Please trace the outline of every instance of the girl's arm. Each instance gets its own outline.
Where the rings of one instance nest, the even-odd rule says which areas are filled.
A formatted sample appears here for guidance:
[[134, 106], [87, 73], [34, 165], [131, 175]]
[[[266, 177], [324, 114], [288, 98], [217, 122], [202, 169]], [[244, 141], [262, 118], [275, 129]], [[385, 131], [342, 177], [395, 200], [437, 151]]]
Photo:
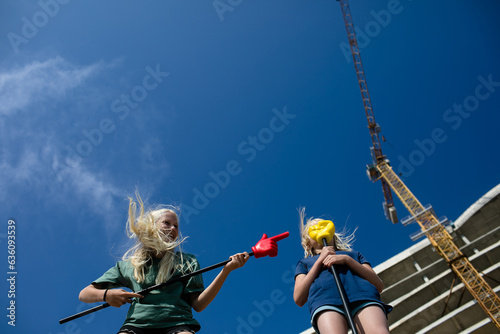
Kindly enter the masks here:
[[376, 287], [376, 288], [380, 294], [384, 288], [384, 284], [383, 282], [368, 263], [361, 264], [351, 257], [347, 255], [331, 255], [326, 257], [323, 263], [325, 266], [329, 267], [336, 264], [342, 265], [346, 265], [356, 274], [369, 282]]
[[[122, 289], [107, 289], [107, 291], [99, 284], [95, 283], [86, 287], [80, 292], [79, 296], [79, 300], [86, 303], [92, 303], [105, 301], [109, 304], [114, 307], [119, 307], [127, 303], [131, 303], [131, 298], [137, 297], [138, 298], [143, 298], [144, 296], [134, 293], [126, 291]], [[106, 291], [106, 298], [104, 301], [104, 295]]]
[[324, 268], [323, 261], [327, 256], [335, 254], [333, 248], [334, 247], [325, 247], [321, 250], [321, 254], [314, 264], [310, 271], [306, 274], [301, 274], [297, 275], [295, 279], [294, 292], [293, 296], [296, 304], [301, 307], [306, 303], [308, 299], [309, 291], [310, 287], [314, 281], [319, 275]]
[[195, 311], [200, 312], [204, 310], [213, 300], [220, 290], [223, 284], [231, 271], [238, 268], [242, 267], [250, 257], [248, 252], [236, 254], [230, 257], [231, 261], [226, 264], [221, 271], [207, 288], [202, 292], [198, 294], [191, 294], [191, 302], [192, 306]]

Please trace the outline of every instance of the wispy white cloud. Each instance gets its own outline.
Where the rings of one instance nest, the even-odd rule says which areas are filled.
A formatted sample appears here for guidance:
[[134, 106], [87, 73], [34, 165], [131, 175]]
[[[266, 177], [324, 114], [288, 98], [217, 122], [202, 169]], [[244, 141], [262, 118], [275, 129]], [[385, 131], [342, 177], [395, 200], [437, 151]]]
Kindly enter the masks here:
[[[107, 229], [112, 229], [116, 220], [115, 206], [123, 197], [123, 192], [106, 177], [106, 171], [92, 170], [91, 166], [80, 165], [70, 169], [67, 165], [63, 171], [54, 169], [54, 165], [62, 160], [60, 149], [66, 139], [58, 136], [58, 132], [66, 130], [67, 124], [61, 124], [59, 112], [54, 115], [40, 115], [39, 110], [44, 110], [43, 105], [52, 103], [56, 104], [65, 99], [72, 89], [85, 87], [90, 78], [102, 76], [105, 69], [115, 64], [96, 63], [84, 66], [77, 66], [60, 57], [57, 57], [43, 61], [35, 61], [29, 64], [8, 69], [0, 69], [0, 173], [3, 190], [0, 194], [5, 209], [18, 211], [28, 203], [19, 203], [29, 193], [31, 198], [50, 206], [55, 204], [70, 207], [77, 205], [85, 205], [92, 213], [103, 217]], [[84, 100], [86, 96], [77, 96], [74, 100]], [[30, 111], [30, 116], [26, 117], [26, 111]], [[89, 91], [83, 89], [83, 94]]]
[[140, 150], [141, 156], [142, 169], [148, 171], [161, 172], [160, 174], [169, 174], [170, 165], [167, 160], [165, 156], [165, 152], [160, 140], [158, 137], [151, 137], [146, 141], [144, 142]]
[[43, 102], [51, 99], [63, 97], [68, 91], [82, 84], [85, 80], [94, 75], [97, 75], [104, 66], [102, 62], [84, 66], [77, 66], [67, 61], [60, 57], [56, 57], [42, 61], [35, 61], [22, 67], [0, 70], [0, 115], [9, 115], [19, 111], [37, 102]]
[[[109, 80], [109, 70], [122, 61], [77, 66], [59, 57], [43, 61], [36, 61], [21, 67], [0, 70], [0, 176], [3, 189], [0, 198], [7, 210], [17, 210], [30, 205], [23, 201], [28, 192], [31, 199], [49, 207], [60, 208], [72, 214], [83, 210], [98, 218], [92, 223], [84, 226], [96, 228], [99, 224], [110, 237], [123, 229], [123, 209], [132, 184], [137, 182], [137, 175], [150, 186], [169, 173], [169, 166], [161, 141], [153, 135], [126, 144], [127, 150], [134, 148], [134, 152], [141, 152], [131, 160], [127, 160], [127, 167], [135, 171], [130, 182], [124, 169], [118, 178], [114, 169], [124, 159], [130, 158], [130, 154], [120, 155], [123, 142], [112, 150], [104, 152], [103, 147], [109, 148], [112, 144], [115, 133], [107, 135], [105, 144], [94, 146], [92, 155], [83, 157], [78, 164], [68, 164], [66, 147], [85, 139], [82, 135], [82, 130], [93, 129], [103, 117], [110, 117], [110, 102], [121, 94], [123, 88], [104, 84]], [[139, 122], [129, 121], [125, 123], [115, 123], [123, 128], [141, 131]], [[154, 182], [150, 182], [150, 175], [154, 175]], [[125, 92], [130, 91], [126, 84]]]
[[22, 193], [27, 191], [41, 202], [51, 205], [57, 204], [68, 209], [76, 205], [85, 205], [90, 212], [104, 218], [108, 231], [116, 227], [116, 207], [118, 202], [122, 202], [124, 191], [110, 181], [105, 172], [99, 173], [86, 168], [83, 164], [75, 167], [68, 167], [56, 168], [60, 160], [56, 148], [47, 140], [40, 139], [37, 144], [25, 149], [14, 158], [4, 159], [0, 162], [0, 174], [2, 175], [4, 191], [0, 193], [0, 199], [9, 210], [18, 209], [23, 206], [11, 201], [13, 197], [22, 197]]
[[[56, 171], [58, 173], [52, 179], [54, 187], [59, 189], [64, 194], [72, 194], [78, 201], [86, 204], [93, 213], [105, 218], [106, 226], [107, 231], [111, 233], [118, 225], [116, 208], [119, 201], [123, 203], [125, 190], [114, 184], [106, 171], [99, 172], [95, 170], [91, 170], [87, 168], [82, 164], [72, 167], [64, 166], [60, 166], [60, 157], [51, 149], [52, 153], [51, 162], [47, 164], [47, 172], [53, 175]], [[61, 200], [66, 200], [62, 197]]]

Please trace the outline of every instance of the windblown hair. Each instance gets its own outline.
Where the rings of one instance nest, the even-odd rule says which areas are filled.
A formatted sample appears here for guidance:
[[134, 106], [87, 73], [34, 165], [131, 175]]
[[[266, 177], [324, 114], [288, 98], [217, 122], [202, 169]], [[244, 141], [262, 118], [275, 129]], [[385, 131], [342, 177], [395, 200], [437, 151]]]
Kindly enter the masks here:
[[[137, 204], [133, 199], [129, 197], [129, 205], [127, 227], [127, 234], [129, 238], [135, 240], [135, 244], [123, 255], [123, 260], [129, 261], [134, 268], [134, 277], [137, 282], [141, 283], [145, 281], [147, 270], [152, 263], [153, 258], [159, 255], [164, 254], [160, 261], [158, 274], [155, 281], [156, 285], [162, 283], [168, 280], [172, 277], [176, 270], [182, 273], [191, 269], [191, 263], [185, 264], [180, 247], [182, 243], [185, 239], [180, 234], [173, 240], [159, 229], [156, 223], [167, 212], [173, 212], [178, 219], [180, 212], [178, 207], [167, 205], [158, 206], [158, 208], [145, 210], [144, 204], [139, 194], [136, 191]], [[174, 250], [179, 247], [178, 255]]]
[[[305, 258], [316, 255], [314, 251], [308, 231], [310, 227], [325, 219], [319, 218], [310, 217], [306, 219], [305, 208], [299, 208], [299, 216], [300, 220], [299, 227], [301, 234], [301, 244], [304, 250], [304, 256]], [[355, 231], [351, 233], [345, 230], [345, 226], [342, 231], [335, 231], [334, 237], [330, 243], [334, 248], [336, 250], [348, 251], [352, 251], [352, 245], [355, 239]]]

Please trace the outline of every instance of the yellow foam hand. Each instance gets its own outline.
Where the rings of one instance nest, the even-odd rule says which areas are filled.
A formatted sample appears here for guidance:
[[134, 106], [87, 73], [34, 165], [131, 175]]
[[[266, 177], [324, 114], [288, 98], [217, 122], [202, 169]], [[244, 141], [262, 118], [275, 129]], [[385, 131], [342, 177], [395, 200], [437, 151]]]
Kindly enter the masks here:
[[335, 227], [332, 221], [328, 220], [322, 220], [315, 225], [311, 226], [308, 231], [309, 236], [314, 240], [321, 244], [322, 244], [322, 240], [324, 239], [328, 242], [333, 238], [335, 231]]

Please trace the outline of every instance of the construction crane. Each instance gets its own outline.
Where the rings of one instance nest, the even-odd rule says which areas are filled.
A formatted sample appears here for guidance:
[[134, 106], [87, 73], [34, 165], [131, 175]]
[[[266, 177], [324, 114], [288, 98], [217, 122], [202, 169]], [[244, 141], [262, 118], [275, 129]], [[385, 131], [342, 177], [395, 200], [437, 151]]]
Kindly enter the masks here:
[[416, 237], [425, 235], [440, 256], [444, 258], [454, 272], [495, 325], [500, 331], [500, 299], [457, 246], [445, 227], [448, 220], [438, 220], [431, 206], [424, 207], [412, 193], [390, 166], [389, 161], [382, 152], [379, 136], [380, 128], [375, 120], [362, 63], [350, 9], [347, 0], [336, 0], [340, 3], [354, 64], [362, 97], [370, 134], [373, 145], [371, 149], [373, 163], [367, 166], [368, 177], [373, 181], [381, 180], [385, 200], [384, 205], [386, 217], [395, 224], [398, 220], [391, 190], [395, 193], [409, 212], [410, 217], [401, 222], [405, 225], [414, 222], [420, 226], [421, 231]]

